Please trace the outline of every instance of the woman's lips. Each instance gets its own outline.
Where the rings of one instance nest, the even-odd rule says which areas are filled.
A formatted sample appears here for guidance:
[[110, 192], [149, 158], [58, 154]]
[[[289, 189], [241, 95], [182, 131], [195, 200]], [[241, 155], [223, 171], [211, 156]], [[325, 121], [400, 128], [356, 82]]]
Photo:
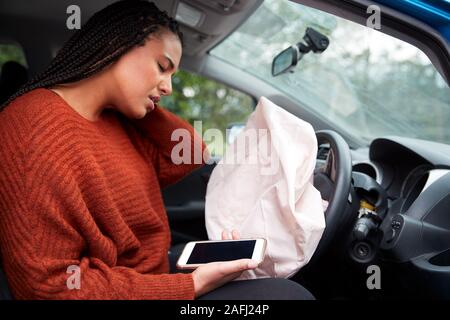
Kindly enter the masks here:
[[148, 102], [147, 108], [150, 112], [151, 111], [155, 108], [155, 105], [153, 101], [149, 96], [148, 98], [149, 104]]
[[161, 98], [157, 97], [149, 96], [148, 99], [150, 103], [149, 104], [147, 108], [148, 109], [151, 111], [155, 108], [160, 99]]

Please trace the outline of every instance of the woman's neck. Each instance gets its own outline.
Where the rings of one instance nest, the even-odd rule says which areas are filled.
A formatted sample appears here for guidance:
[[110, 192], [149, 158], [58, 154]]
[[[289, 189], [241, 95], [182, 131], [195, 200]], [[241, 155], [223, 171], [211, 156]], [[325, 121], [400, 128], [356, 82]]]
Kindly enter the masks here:
[[107, 96], [105, 79], [102, 79], [101, 75], [99, 75], [73, 83], [67, 84], [57, 85], [50, 88], [50, 89], [64, 99], [69, 106], [70, 106], [83, 117], [91, 121], [97, 121], [105, 108], [110, 108]]

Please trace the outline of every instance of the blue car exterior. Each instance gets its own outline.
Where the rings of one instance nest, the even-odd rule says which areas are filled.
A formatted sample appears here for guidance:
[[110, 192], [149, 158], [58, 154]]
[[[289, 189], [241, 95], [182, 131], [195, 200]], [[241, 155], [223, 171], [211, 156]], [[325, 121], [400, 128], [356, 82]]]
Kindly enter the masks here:
[[450, 0], [374, 0], [378, 3], [390, 7], [407, 15], [415, 18], [423, 22], [431, 27], [441, 34], [446, 39], [449, 44], [450, 42]]

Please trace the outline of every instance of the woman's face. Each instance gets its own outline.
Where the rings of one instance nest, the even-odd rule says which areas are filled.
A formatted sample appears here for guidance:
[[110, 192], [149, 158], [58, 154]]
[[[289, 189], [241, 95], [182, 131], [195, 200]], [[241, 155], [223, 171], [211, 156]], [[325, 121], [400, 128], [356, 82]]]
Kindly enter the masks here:
[[111, 91], [111, 102], [114, 106], [114, 108], [129, 118], [139, 119], [143, 117], [154, 109], [154, 103], [159, 101], [160, 96], [170, 95], [172, 91], [171, 78], [178, 68], [182, 53], [182, 49], [180, 41], [177, 36], [168, 30], [164, 30], [151, 35], [146, 42], [144, 46], [139, 46], [132, 49], [119, 59], [116, 63], [111, 66], [111, 78], [112, 82]]

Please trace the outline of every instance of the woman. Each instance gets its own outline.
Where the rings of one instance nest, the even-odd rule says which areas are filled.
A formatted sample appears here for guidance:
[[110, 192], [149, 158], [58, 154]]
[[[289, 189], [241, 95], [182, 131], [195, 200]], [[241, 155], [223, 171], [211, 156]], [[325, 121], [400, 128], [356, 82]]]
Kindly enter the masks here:
[[190, 134], [190, 155], [205, 151], [205, 144], [196, 142], [194, 129], [186, 122], [158, 106], [160, 96], [171, 94], [171, 77], [178, 68], [182, 52], [182, 36], [175, 21], [146, 1], [125, 0], [113, 4], [94, 15], [62, 48], [46, 70], [28, 83], [9, 99], [0, 113], [0, 160], [2, 164], [0, 194], [0, 243], [5, 271], [14, 297], [20, 299], [190, 299], [201, 296], [238, 276], [245, 270], [257, 267], [248, 259], [205, 265], [188, 274], [168, 274], [168, 251], [170, 243], [170, 232], [160, 189], [177, 181], [202, 164], [173, 164], [171, 152], [178, 141], [171, 141], [172, 131], [185, 128]]

